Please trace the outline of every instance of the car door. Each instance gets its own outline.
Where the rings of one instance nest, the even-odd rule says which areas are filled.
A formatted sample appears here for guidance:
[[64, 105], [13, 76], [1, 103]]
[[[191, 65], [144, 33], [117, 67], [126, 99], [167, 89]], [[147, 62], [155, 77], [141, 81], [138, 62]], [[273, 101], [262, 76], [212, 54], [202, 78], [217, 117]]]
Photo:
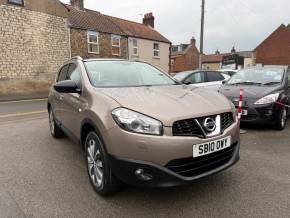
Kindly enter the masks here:
[[[56, 91], [57, 90], [52, 89], [52, 94], [51, 103], [55, 119], [59, 121], [60, 122], [62, 122], [61, 112], [63, 108], [63, 94]], [[62, 81], [66, 79], [66, 77], [68, 70], [69, 65], [64, 65], [60, 70], [56, 79], [56, 82], [58, 82]]]
[[216, 91], [222, 86], [222, 82], [227, 79], [224, 77], [226, 76], [222, 76], [224, 75], [218, 72], [212, 71], [207, 71], [206, 74], [206, 82], [205, 87]]
[[[83, 97], [81, 92], [81, 94], [75, 93], [65, 93], [63, 99], [63, 109], [61, 114], [62, 118], [63, 125], [67, 131], [75, 136], [79, 136], [80, 127], [82, 119], [81, 117], [81, 113], [83, 110], [85, 106], [87, 101]], [[66, 80], [71, 80], [75, 82], [80, 90], [82, 90], [83, 84], [82, 78], [81, 71], [77, 63], [71, 63], [69, 66], [68, 72], [66, 78]]]
[[185, 84], [190, 84], [191, 86], [198, 87], [203, 87], [205, 82], [205, 73], [202, 71], [198, 71], [200, 72], [195, 72], [188, 76], [184, 81]]

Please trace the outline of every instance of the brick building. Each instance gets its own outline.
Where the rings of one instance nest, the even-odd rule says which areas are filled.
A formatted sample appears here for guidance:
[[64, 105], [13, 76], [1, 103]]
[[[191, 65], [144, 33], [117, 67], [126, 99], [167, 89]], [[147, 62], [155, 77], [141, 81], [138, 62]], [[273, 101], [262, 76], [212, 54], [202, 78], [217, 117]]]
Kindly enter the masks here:
[[[217, 70], [224, 68], [229, 69], [237, 69], [254, 66], [256, 63], [255, 53], [252, 51], [238, 51], [233, 47], [230, 53], [221, 53], [217, 50], [215, 54], [211, 54], [203, 55], [202, 62], [202, 68], [204, 69]], [[227, 65], [223, 65], [223, 61], [226, 57], [228, 58], [232, 56], [234, 57], [237, 56], [239, 60], [242, 60], [241, 63], [237, 62], [235, 64]]]
[[67, 10], [58, 0], [0, 0], [0, 81], [19, 80], [25, 81], [28, 80], [51, 80], [54, 76], [60, 65], [70, 57], [69, 35], [69, 31], [67, 23]]
[[171, 49], [171, 66], [170, 71], [171, 73], [175, 73], [183, 71], [194, 70], [198, 68], [199, 66], [199, 52], [197, 48], [196, 47], [196, 41], [194, 37], [190, 40], [190, 44], [187, 44], [173, 45]]
[[102, 14], [102, 13], [84, 8], [84, 4], [83, 0], [70, 0], [71, 5], [66, 5], [69, 11], [69, 24], [70, 28], [71, 50], [72, 56], [80, 56], [84, 58], [114, 58], [139, 60], [151, 63], [167, 72], [169, 71], [169, 59], [170, 41], [167, 39], [154, 29], [154, 17], [152, 13], [144, 14], [143, 23], [139, 23], [126, 20]]
[[290, 23], [287, 27], [283, 24], [282, 24], [259, 45], [257, 46], [255, 50], [256, 56], [256, 61], [258, 64], [273, 65], [289, 65], [290, 67]]

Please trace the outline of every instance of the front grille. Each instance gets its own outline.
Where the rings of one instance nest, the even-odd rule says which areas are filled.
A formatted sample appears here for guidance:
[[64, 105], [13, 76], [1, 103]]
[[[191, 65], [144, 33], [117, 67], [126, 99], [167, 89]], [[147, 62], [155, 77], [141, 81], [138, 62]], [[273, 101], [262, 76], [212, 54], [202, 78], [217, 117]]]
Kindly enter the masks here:
[[241, 119], [243, 121], [249, 121], [254, 120], [258, 118], [258, 115], [254, 114], [249, 114], [245, 116], [242, 116]]
[[228, 163], [231, 159], [234, 153], [236, 147], [238, 143], [236, 142], [230, 147], [220, 151], [207, 155], [195, 158], [191, 157], [187, 158], [173, 160], [168, 163], [165, 167], [170, 170], [182, 176], [187, 177], [193, 177], [208, 172], [224, 165]]
[[224, 130], [230, 126], [234, 121], [234, 118], [232, 113], [225, 113], [221, 114], [221, 129]]
[[173, 132], [173, 136], [193, 136], [202, 137], [204, 136], [202, 131], [196, 122], [195, 119], [185, 119], [187, 120], [182, 120], [174, 122], [172, 130]]
[[[197, 121], [201, 124], [202, 124], [204, 119], [208, 117], [202, 117], [200, 118], [196, 118], [181, 120], [174, 122], [172, 129], [173, 136], [194, 136], [198, 137], [203, 138], [205, 137], [204, 132], [201, 128], [201, 125], [198, 125]], [[221, 130], [223, 131], [231, 125], [234, 121], [233, 115], [230, 111], [229, 113], [225, 113], [221, 114]], [[218, 115], [215, 115], [211, 116], [207, 116], [213, 118], [217, 116]]]

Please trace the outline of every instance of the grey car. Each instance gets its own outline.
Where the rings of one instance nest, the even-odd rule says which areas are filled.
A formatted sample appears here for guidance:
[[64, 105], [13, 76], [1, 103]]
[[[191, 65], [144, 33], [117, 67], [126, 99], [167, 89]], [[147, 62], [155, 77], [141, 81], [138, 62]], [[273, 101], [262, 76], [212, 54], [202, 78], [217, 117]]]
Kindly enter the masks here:
[[221, 87], [223, 83], [229, 80], [231, 76], [226, 73], [220, 72], [221, 71], [207, 70], [197, 70], [193, 71], [187, 71], [181, 72], [175, 75], [174, 79], [182, 83], [195, 87], [205, 88], [210, 89], [216, 91]]
[[65, 63], [58, 73], [54, 84], [51, 88], [48, 100], [48, 106], [50, 130], [53, 137], [58, 138], [65, 134], [79, 143], [85, 152], [88, 177], [95, 191], [102, 195], [108, 194], [117, 190], [122, 182], [138, 186], [155, 187], [167, 187], [190, 183], [195, 180], [224, 170], [237, 162], [239, 158], [239, 148], [240, 144], [239, 129], [235, 109], [232, 103], [219, 93], [178, 84], [169, 76], [151, 65], [140, 62], [122, 60], [100, 59], [92, 59], [84, 60], [78, 57], [72, 59]]
[[241, 87], [244, 89], [244, 98], [242, 108], [242, 115], [241, 120], [243, 123], [260, 124], [264, 125], [268, 124], [273, 126], [280, 130], [285, 128], [289, 111], [288, 107], [290, 100], [290, 68], [286, 66], [265, 66], [263, 67], [254, 67], [245, 69], [238, 72], [219, 90], [222, 93], [238, 107], [239, 101], [239, 95]]

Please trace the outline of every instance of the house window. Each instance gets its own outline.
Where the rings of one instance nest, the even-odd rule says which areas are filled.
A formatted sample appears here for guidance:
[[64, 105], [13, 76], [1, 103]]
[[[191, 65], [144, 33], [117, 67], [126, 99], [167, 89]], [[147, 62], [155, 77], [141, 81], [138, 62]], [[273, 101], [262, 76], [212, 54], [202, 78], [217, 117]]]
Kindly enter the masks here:
[[99, 53], [99, 34], [100, 33], [96, 32], [89, 31], [87, 34], [88, 51], [88, 53], [100, 54]]
[[153, 48], [153, 56], [158, 58], [159, 56], [160, 58], [160, 48], [159, 43], [154, 43]]
[[8, 3], [21, 6], [24, 6], [24, 0], [8, 0]]
[[120, 46], [121, 44], [121, 37], [117, 35], [112, 35], [111, 39], [112, 43], [112, 55], [116, 55], [120, 56], [121, 54]]
[[133, 39], [133, 54], [134, 56], [138, 56], [139, 55], [138, 46], [138, 40], [137, 39]]

